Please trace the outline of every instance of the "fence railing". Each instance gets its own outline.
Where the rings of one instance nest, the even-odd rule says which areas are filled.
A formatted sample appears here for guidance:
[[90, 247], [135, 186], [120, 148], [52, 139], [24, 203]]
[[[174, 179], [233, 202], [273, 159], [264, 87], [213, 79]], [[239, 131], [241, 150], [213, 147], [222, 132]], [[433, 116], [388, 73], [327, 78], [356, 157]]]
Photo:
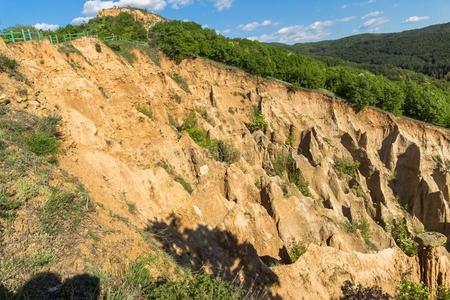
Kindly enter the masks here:
[[125, 39], [124, 37], [118, 35], [114, 35], [101, 37], [95, 34], [90, 34], [87, 32], [68, 34], [58, 35], [54, 34], [46, 35], [39, 31], [31, 31], [28, 29], [23, 29], [20, 31], [8, 31], [0, 32], [0, 38], [2, 38], [5, 43], [12, 43], [32, 41], [47, 40], [52, 44], [56, 44], [70, 41], [84, 37], [95, 37], [101, 40], [109, 42], [112, 41], [127, 41], [136, 44], [145, 44], [145, 42]]

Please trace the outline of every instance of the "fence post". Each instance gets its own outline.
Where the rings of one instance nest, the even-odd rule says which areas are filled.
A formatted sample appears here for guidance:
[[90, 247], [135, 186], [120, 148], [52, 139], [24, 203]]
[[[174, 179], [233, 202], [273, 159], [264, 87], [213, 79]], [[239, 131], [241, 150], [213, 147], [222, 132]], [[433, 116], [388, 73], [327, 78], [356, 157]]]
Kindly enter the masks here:
[[28, 35], [31, 41], [32, 40], [33, 40], [30, 30], [28, 28], [27, 32], [28, 30]]
[[10, 38], [11, 42], [15, 43], [13, 42], [15, 42], [14, 32], [12, 31], [10, 31], [11, 39]]

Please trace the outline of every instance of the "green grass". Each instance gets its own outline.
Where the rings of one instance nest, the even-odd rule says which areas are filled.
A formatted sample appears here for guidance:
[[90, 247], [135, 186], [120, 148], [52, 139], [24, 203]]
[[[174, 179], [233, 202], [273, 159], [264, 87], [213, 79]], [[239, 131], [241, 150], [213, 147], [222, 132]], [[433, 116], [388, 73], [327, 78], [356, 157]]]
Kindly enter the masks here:
[[130, 202], [126, 202], [126, 203], [129, 213], [134, 214], [136, 214], [137, 211], [135, 203]]
[[224, 163], [231, 164], [239, 160], [240, 155], [239, 151], [231, 145], [223, 141], [211, 138], [206, 130], [197, 126], [197, 119], [195, 113], [192, 112], [186, 115], [182, 125], [178, 126], [178, 130], [187, 132], [191, 138], [196, 144], [205, 149], [209, 151], [213, 159]]
[[356, 178], [357, 174], [360, 164], [359, 162], [349, 158], [341, 158], [337, 160], [336, 161], [334, 167], [339, 177], [342, 178], [346, 176], [348, 176], [352, 178]]
[[61, 44], [58, 48], [58, 50], [59, 52], [68, 56], [71, 54], [75, 54], [82, 55], [81, 53], [72, 43], [68, 42], [68, 43]]
[[177, 84], [182, 90], [189, 94], [191, 93], [189, 86], [186, 80], [180, 74], [173, 72], [170, 76]]
[[56, 137], [52, 136], [45, 132], [36, 132], [32, 133], [25, 137], [25, 140], [29, 150], [37, 155], [45, 155], [55, 153], [58, 149], [60, 142]]
[[161, 167], [177, 182], [190, 194], [194, 193], [193, 192], [193, 189], [190, 183], [186, 181], [183, 177], [176, 173], [172, 166], [165, 161], [164, 160], [160, 160], [157, 165]]
[[289, 254], [290, 257], [292, 262], [295, 263], [306, 251], [306, 246], [302, 243], [297, 243], [290, 249]]
[[103, 276], [102, 285], [106, 295], [105, 299], [113, 300], [138, 299], [185, 299], [202, 300], [207, 299], [228, 300], [233, 300], [242, 299], [244, 295], [244, 290], [233, 284], [218, 278], [214, 278], [207, 274], [202, 272], [194, 274], [188, 271], [180, 271], [176, 279], [171, 279], [164, 270], [158, 278], [153, 278], [148, 268], [149, 265], [155, 264], [155, 257], [146, 257], [130, 263], [117, 275], [108, 274]]
[[259, 130], [264, 131], [267, 129], [267, 123], [264, 116], [261, 111], [257, 108], [254, 108], [249, 123], [246, 124], [248, 129], [251, 133], [255, 132]]
[[51, 264], [56, 263], [58, 259], [57, 258], [53, 252], [49, 250], [44, 250], [46, 251], [40, 251], [30, 258], [29, 263], [32, 267], [37, 268], [41, 268]]
[[64, 230], [71, 230], [80, 223], [86, 212], [84, 198], [80, 196], [79, 191], [73, 192], [54, 188], [47, 198], [45, 203], [39, 214], [39, 218], [44, 231], [49, 234], [55, 234]]
[[138, 112], [139, 112], [146, 116], [150, 119], [154, 118], [153, 117], [153, 113], [150, 108], [151, 107], [143, 106], [141, 105], [136, 108]]

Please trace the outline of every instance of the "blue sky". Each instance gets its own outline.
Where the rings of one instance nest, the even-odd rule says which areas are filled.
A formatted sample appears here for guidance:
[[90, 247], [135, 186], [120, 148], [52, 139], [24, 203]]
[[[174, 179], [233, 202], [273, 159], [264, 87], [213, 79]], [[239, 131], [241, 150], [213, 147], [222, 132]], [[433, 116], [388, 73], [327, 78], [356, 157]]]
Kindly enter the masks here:
[[338, 38], [363, 32], [394, 32], [423, 27], [433, 24], [450, 22], [450, 0], [284, 0], [125, 0], [2, 0], [0, 4], [0, 28], [21, 24], [32, 24], [38, 28], [53, 29], [66, 24], [81, 22], [90, 18], [100, 9], [115, 6], [133, 6], [150, 10], [170, 19], [191, 20], [214, 29], [229, 37], [242, 37], [270, 42], [298, 43]]

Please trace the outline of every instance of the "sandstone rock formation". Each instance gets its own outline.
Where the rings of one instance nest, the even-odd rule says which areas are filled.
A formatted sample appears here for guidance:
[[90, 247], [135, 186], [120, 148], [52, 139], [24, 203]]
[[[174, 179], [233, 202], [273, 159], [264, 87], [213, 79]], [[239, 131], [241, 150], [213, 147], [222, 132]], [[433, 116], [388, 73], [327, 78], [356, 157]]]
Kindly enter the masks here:
[[[450, 159], [450, 134], [448, 130], [397, 117], [369, 108], [358, 112], [340, 100], [312, 91], [290, 92], [284, 83], [250, 76], [243, 72], [199, 59], [187, 60], [177, 64], [161, 56], [160, 66], [143, 53], [135, 51], [136, 60], [132, 65], [104, 45], [101, 54], [95, 50], [96, 39], [85, 38], [72, 42], [78, 53], [63, 54], [47, 41], [7, 46], [0, 41], [0, 51], [18, 60], [21, 72], [28, 78], [28, 85], [0, 73], [0, 86], [9, 107], [25, 109], [37, 115], [58, 114], [62, 117], [63, 147], [60, 157], [61, 168], [80, 179], [100, 208], [99, 216], [106, 225], [109, 221], [108, 211], [127, 218], [123, 231], [133, 237], [120, 249], [134, 248], [142, 230], [153, 233], [170, 232], [172, 240], [158, 239], [161, 247], [181, 261], [183, 265], [194, 269], [205, 268], [216, 275], [238, 280], [263, 295], [288, 299], [335, 299], [341, 296], [341, 285], [347, 280], [367, 286], [376, 285], [393, 295], [398, 284], [404, 277], [419, 281], [422, 273], [416, 258], [407, 258], [396, 246], [391, 235], [393, 220], [405, 217], [412, 230], [418, 229], [422, 223], [426, 231], [437, 231], [448, 237], [450, 175], [444, 164]], [[239, 159], [231, 164], [215, 160], [207, 150], [197, 145], [187, 133], [176, 130], [188, 113], [196, 114], [199, 126], [207, 131], [212, 139], [221, 140], [239, 150]], [[251, 133], [247, 126], [255, 107], [261, 111], [267, 123], [267, 129]], [[446, 263], [439, 263], [443, 269], [431, 276], [444, 285], [450, 285]], [[292, 264], [289, 254], [295, 245], [305, 245], [307, 252]], [[172, 79], [174, 72], [184, 79], [190, 88], [188, 93]], [[150, 108], [154, 116], [148, 119], [136, 110], [143, 105]], [[434, 262], [427, 269], [436, 269], [435, 260], [446, 260], [445, 253], [433, 252]], [[31, 102], [23, 101], [16, 91], [20, 88], [27, 89]], [[136, 206], [136, 211], [133, 215], [126, 207], [129, 202]], [[358, 168], [347, 173], [348, 161]], [[107, 258], [99, 257], [97, 262], [107, 264]], [[289, 159], [288, 170], [279, 170], [285, 167]]]

